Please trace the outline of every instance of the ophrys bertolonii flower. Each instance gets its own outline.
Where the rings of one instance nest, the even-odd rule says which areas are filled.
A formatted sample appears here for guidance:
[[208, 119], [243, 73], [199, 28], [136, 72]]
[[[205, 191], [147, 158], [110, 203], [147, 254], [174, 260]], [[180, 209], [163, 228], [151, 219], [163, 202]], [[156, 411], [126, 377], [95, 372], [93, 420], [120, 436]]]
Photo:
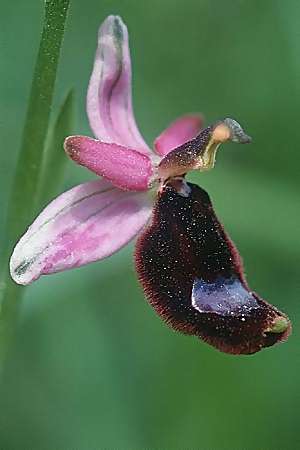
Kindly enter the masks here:
[[288, 318], [249, 289], [244, 276], [240, 256], [215, 215], [210, 199], [203, 189], [186, 181], [184, 176], [191, 170], [209, 170], [214, 166], [216, 150], [220, 144], [229, 140], [247, 144], [250, 140], [236, 120], [225, 118], [202, 130], [201, 115], [190, 114], [178, 119], [155, 140], [153, 152], [146, 144], [139, 131], [133, 114], [131, 95], [131, 68], [127, 29], [119, 17], [109, 16], [100, 28], [96, 56], [87, 96], [87, 113], [95, 138], [83, 136], [69, 136], [65, 142], [65, 149], [70, 158], [103, 178], [82, 184], [62, 194], [47, 206], [36, 219], [15, 247], [11, 260], [11, 275], [18, 284], [28, 284], [44, 274], [49, 274], [80, 266], [110, 256], [138, 235], [135, 255], [137, 272], [147, 298], [161, 317], [173, 328], [187, 334], [196, 335], [220, 350], [230, 353], [252, 353], [286, 339], [290, 331]]

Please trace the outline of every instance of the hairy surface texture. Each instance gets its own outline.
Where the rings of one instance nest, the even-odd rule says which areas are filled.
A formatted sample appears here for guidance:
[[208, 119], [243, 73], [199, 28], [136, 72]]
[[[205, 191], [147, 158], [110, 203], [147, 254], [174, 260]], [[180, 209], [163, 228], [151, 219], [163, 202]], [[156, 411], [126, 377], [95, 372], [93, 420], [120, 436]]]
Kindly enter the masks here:
[[190, 187], [190, 192], [188, 196], [180, 194], [183, 190], [178, 180], [171, 181], [162, 188], [153, 210], [152, 218], [148, 226], [138, 240], [135, 254], [138, 276], [150, 303], [166, 323], [176, 330], [186, 334], [195, 335], [223, 352], [235, 354], [251, 354], [286, 339], [290, 331], [290, 323], [285, 315], [259, 297], [255, 292], [251, 292], [244, 277], [241, 259], [237, 250], [215, 215], [209, 196], [202, 188], [182, 180], [181, 184]]

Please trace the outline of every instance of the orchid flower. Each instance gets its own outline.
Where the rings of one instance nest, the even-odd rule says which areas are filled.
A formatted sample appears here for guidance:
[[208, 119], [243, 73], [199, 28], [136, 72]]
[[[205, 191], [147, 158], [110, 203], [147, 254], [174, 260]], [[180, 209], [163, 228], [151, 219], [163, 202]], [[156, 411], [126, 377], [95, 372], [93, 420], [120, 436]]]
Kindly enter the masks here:
[[184, 333], [198, 336], [220, 350], [230, 353], [252, 353], [286, 339], [290, 331], [290, 324], [287, 317], [250, 290], [246, 282], [238, 252], [215, 215], [210, 199], [204, 190], [186, 181], [184, 176], [191, 170], [208, 170], [214, 166], [216, 151], [220, 144], [229, 140], [247, 144], [250, 140], [236, 120], [225, 118], [202, 130], [202, 117], [192, 113], [177, 119], [155, 140], [153, 151], [149, 148], [139, 131], [133, 114], [131, 92], [131, 67], [127, 28], [118, 16], [109, 16], [99, 29], [98, 46], [87, 95], [87, 115], [95, 138], [83, 136], [70, 136], [65, 141], [64, 147], [69, 157], [102, 178], [79, 185], [64, 193], [50, 203], [36, 219], [15, 247], [10, 264], [12, 278], [18, 283], [25, 285], [45, 274], [50, 274], [79, 266], [108, 257], [138, 236], [135, 254], [137, 273], [149, 301], [159, 314], [171, 327]]

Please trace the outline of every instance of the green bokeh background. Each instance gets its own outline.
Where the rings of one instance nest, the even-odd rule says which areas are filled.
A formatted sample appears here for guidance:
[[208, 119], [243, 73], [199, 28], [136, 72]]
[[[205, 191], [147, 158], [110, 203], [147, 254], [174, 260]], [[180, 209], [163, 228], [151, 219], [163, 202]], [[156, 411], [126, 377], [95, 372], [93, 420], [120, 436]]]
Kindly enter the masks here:
[[[142, 132], [149, 143], [173, 119], [184, 112], [203, 111], [207, 123], [225, 116], [237, 118], [253, 138], [252, 146], [225, 145], [219, 152], [214, 171], [189, 177], [209, 191], [218, 214], [243, 255], [248, 279], [253, 289], [289, 314], [294, 324], [293, 333], [288, 342], [249, 357], [236, 357], [222, 354], [193, 338], [176, 334], [165, 326], [148, 305], [137, 282], [132, 260], [132, 245], [107, 260], [77, 270], [42, 278], [26, 290], [16, 342], [9, 358], [0, 389], [0, 447], [4, 449], [131, 449], [296, 449], [300, 447], [299, 338], [299, 248], [300, 34], [299, 29], [300, 3], [296, 0], [224, 0], [161, 0], [143, 1], [73, 0], [70, 13], [57, 83], [56, 109], [70, 86], [76, 87], [78, 116], [75, 133], [90, 134], [85, 113], [85, 94], [94, 56], [97, 29], [102, 20], [110, 13], [121, 15], [129, 27], [133, 63], [135, 112]], [[44, 4], [39, 0], [1, 1], [0, 131], [1, 135], [0, 174], [1, 234], [3, 234], [5, 213], [19, 148], [33, 68], [39, 42]], [[68, 162], [64, 189], [92, 178], [87, 171]]]

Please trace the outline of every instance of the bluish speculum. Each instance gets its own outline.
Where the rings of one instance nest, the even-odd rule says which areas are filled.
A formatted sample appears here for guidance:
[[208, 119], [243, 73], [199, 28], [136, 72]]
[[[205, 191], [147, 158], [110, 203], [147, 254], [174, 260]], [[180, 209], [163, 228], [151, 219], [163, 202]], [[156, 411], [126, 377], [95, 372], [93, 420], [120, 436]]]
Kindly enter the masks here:
[[259, 304], [251, 292], [248, 291], [237, 277], [232, 277], [227, 279], [223, 277], [218, 277], [215, 281], [207, 282], [201, 278], [196, 278], [193, 284], [192, 293], [192, 304], [195, 309], [202, 313], [208, 312], [213, 312], [224, 316], [239, 315], [243, 318], [247, 314], [253, 309], [259, 308]]

